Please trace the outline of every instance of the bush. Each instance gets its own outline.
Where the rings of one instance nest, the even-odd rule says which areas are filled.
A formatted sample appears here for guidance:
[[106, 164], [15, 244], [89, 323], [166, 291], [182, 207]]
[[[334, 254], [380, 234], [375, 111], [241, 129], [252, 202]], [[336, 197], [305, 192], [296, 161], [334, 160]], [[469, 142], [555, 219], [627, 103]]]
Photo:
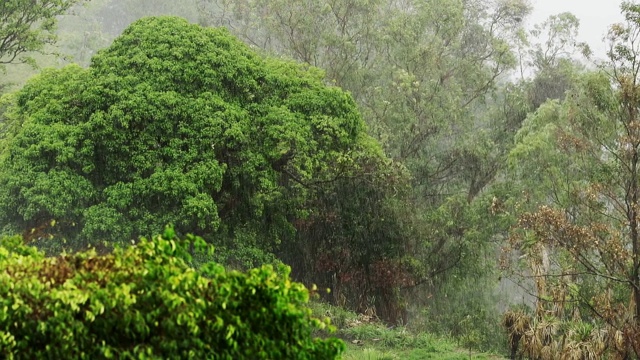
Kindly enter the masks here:
[[196, 269], [189, 266], [190, 249], [203, 249], [205, 245], [201, 239], [191, 236], [184, 240], [177, 239], [170, 228], [164, 234], [125, 249], [117, 249], [111, 254], [99, 256], [93, 251], [48, 258], [34, 248], [24, 246], [20, 237], [0, 239], [0, 357], [11, 359], [65, 358], [70, 359], [118, 358], [207, 359], [334, 359], [344, 351], [344, 343], [336, 338], [312, 339], [312, 331], [327, 327], [329, 322], [314, 318], [307, 307], [308, 291], [303, 285], [289, 281], [288, 268], [274, 269], [268, 265], [245, 273], [225, 270], [220, 264], [208, 263]]

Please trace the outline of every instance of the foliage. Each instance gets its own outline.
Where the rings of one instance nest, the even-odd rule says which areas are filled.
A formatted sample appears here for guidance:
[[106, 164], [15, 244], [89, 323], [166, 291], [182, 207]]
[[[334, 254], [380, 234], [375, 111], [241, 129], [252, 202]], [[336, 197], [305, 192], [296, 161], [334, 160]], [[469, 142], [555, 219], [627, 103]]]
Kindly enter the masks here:
[[373, 134], [381, 141], [392, 158], [403, 161], [416, 177], [415, 186], [423, 190], [419, 197], [431, 197], [439, 200], [440, 190], [448, 194], [449, 184], [469, 177], [452, 175], [458, 143], [476, 130], [472, 112], [473, 106], [479, 104], [496, 84], [496, 79], [515, 65], [515, 59], [509, 47], [513, 32], [520, 28], [522, 18], [530, 10], [524, 1], [499, 1], [490, 4], [482, 1], [442, 1], [426, 3], [410, 1], [400, 3], [389, 1], [351, 0], [346, 2], [294, 0], [244, 0], [240, 1], [202, 1], [203, 10], [211, 9], [210, 23], [228, 25], [238, 36], [257, 47], [326, 69], [327, 80], [350, 91], [361, 108]]
[[[390, 311], [379, 313], [395, 322], [399, 283], [393, 278], [379, 278], [376, 274], [402, 267], [400, 251], [405, 240], [396, 206], [406, 191], [408, 176], [402, 166], [385, 158], [378, 143], [366, 134], [366, 128], [351, 97], [339, 89], [323, 85], [321, 72], [312, 67], [259, 56], [221, 29], [205, 29], [174, 18], [146, 18], [135, 23], [107, 49], [95, 56], [89, 69], [69, 66], [60, 70], [47, 70], [7, 100], [16, 99], [4, 112], [8, 129], [4, 161], [0, 161], [0, 185], [6, 192], [0, 218], [31, 241], [36, 241], [53, 251], [60, 248], [79, 249], [107, 239], [134, 239], [168, 223], [173, 222], [179, 232], [192, 231], [208, 239], [215, 238], [222, 251], [214, 258], [234, 268], [248, 268], [280, 260], [293, 266], [296, 279], [335, 289], [335, 295], [343, 294], [332, 280], [332, 273], [341, 280], [350, 275], [354, 281], [344, 281], [349, 307], [364, 310], [375, 297]], [[339, 269], [332, 267], [333, 262], [345, 266]], [[407, 268], [397, 275], [406, 277]]]
[[624, 335], [615, 328], [601, 328], [590, 322], [581, 321], [577, 319], [563, 321], [552, 315], [548, 315], [542, 318], [538, 317], [533, 317], [521, 311], [509, 311], [504, 315], [503, 324], [510, 335], [509, 339], [511, 346], [511, 359], [521, 354], [531, 359], [556, 359], [560, 358], [579, 359], [624, 359], [626, 353]]
[[46, 44], [50, 44], [56, 41], [55, 30], [58, 16], [63, 14], [81, 0], [11, 0], [0, 3], [0, 65], [21, 62], [27, 62], [35, 64], [33, 58], [25, 55], [30, 52], [42, 52]]
[[296, 222], [297, 235], [295, 242], [284, 242], [279, 257], [286, 263], [292, 265], [295, 276], [303, 282], [316, 284], [321, 288], [330, 288], [332, 292], [322, 295], [324, 299], [360, 312], [373, 312], [391, 323], [401, 322], [407, 313], [400, 298], [400, 289], [417, 273], [404, 264], [404, 247], [412, 240], [403, 227], [403, 213], [398, 211], [406, 192], [406, 181], [400, 168], [397, 173], [392, 165], [369, 163], [365, 167], [371, 175], [352, 178], [335, 182], [330, 186], [315, 192], [309, 207], [313, 211], [307, 218]]
[[[518, 251], [529, 271], [524, 273], [537, 297], [535, 316], [527, 319], [528, 328], [511, 347], [521, 344], [523, 351], [532, 357], [553, 358], [572, 356], [596, 358], [626, 358], [640, 356], [640, 245], [638, 218], [640, 203], [639, 161], [640, 141], [638, 112], [638, 57], [640, 45], [634, 35], [640, 26], [640, 7], [626, 3], [621, 6], [627, 23], [612, 26], [608, 36], [610, 43], [609, 61], [602, 70], [584, 74], [568, 93], [564, 101], [547, 103], [528, 119], [517, 137], [518, 143], [510, 155], [513, 173], [529, 188], [525, 197], [514, 205], [520, 219], [510, 239], [513, 250]], [[504, 324], [516, 323], [515, 319], [507, 319]]]
[[363, 314], [358, 314], [323, 302], [311, 301], [309, 305], [313, 312], [313, 317], [328, 317], [337, 328], [336, 336], [345, 340], [348, 345], [342, 359], [470, 359], [501, 359], [501, 357], [488, 353], [480, 354], [473, 351], [460, 349], [460, 343], [445, 335], [436, 335], [425, 332], [423, 328], [412, 326], [388, 326], [373, 317]]
[[312, 310], [312, 315], [317, 318], [328, 318], [334, 326], [338, 329], [346, 328], [350, 324], [355, 323], [358, 319], [358, 314], [338, 306], [335, 306], [325, 302], [319, 301], [316, 299], [312, 299], [307, 306]]
[[133, 1], [125, 0], [97, 0], [83, 1], [73, 0], [73, 5], [56, 17], [56, 26], [52, 35], [55, 39], [55, 43], [47, 42], [41, 50], [35, 53], [29, 52], [24, 54], [31, 64], [37, 63], [38, 67], [17, 63], [11, 67], [11, 71], [3, 75], [0, 91], [5, 89], [14, 90], [24, 85], [27, 79], [39, 73], [41, 68], [48, 67], [60, 67], [74, 62], [84, 67], [89, 66], [92, 57], [99, 50], [109, 46], [122, 31], [134, 21], [144, 16], [175, 15], [184, 17], [191, 21], [196, 21], [198, 17], [196, 5], [196, 0], [183, 1], [178, 4], [172, 1], [162, 0], [137, 0]]
[[545, 21], [540, 24], [536, 24], [531, 32], [532, 36], [545, 40], [541, 43], [533, 44], [532, 48], [529, 52], [530, 60], [530, 65], [539, 70], [555, 66], [559, 62], [564, 59], [571, 59], [575, 52], [579, 49], [585, 49], [587, 45], [576, 41], [579, 30], [580, 22], [576, 16], [569, 12], [566, 12], [549, 16]]
[[[107, 49], [95, 56], [89, 69], [71, 66], [58, 70], [46, 70], [15, 95], [15, 103], [7, 115], [16, 126], [1, 162], [2, 221], [27, 234], [28, 240], [51, 235], [67, 239], [76, 247], [83, 245], [78, 239], [97, 241], [111, 238], [134, 239], [168, 223], [174, 223], [178, 232], [189, 230], [206, 237], [218, 234], [224, 245], [242, 245], [273, 253], [282, 239], [293, 232], [292, 220], [306, 216], [304, 207], [310, 192], [324, 184], [358, 174], [358, 160], [381, 157], [380, 149], [364, 133], [365, 127], [350, 97], [339, 89], [322, 85], [320, 71], [292, 63], [258, 56], [222, 29], [206, 29], [175, 18], [145, 18], [135, 23]], [[48, 226], [55, 219], [57, 226]]]
[[[495, 253], [502, 240], [511, 234], [505, 265], [523, 255], [514, 271], [525, 289], [538, 295], [538, 313], [529, 317], [529, 334], [516, 343], [534, 343], [549, 327], [541, 319], [561, 303], [564, 310], [551, 324], [563, 324], [554, 334], [563, 340], [592, 326], [598, 335], [612, 323], [620, 329], [630, 322], [620, 317], [603, 319], [602, 308], [593, 306], [599, 288], [608, 290], [606, 304], [630, 304], [633, 286], [620, 285], [634, 276], [629, 263], [601, 260], [603, 247], [590, 247], [566, 234], [568, 228], [628, 250], [625, 205], [633, 203], [625, 192], [631, 183], [625, 161], [634, 157], [620, 146], [632, 135], [619, 120], [620, 104], [635, 99], [633, 30], [637, 21], [633, 4], [625, 4], [626, 24], [612, 26], [610, 60], [600, 71], [589, 75], [573, 58], [579, 50], [588, 55], [588, 47], [575, 41], [580, 21], [569, 12], [551, 16], [528, 33], [521, 24], [531, 8], [523, 0], [443, 0], [434, 2], [369, 0], [322, 1], [296, 0], [188, 0], [177, 5], [167, 1], [93, 0], [90, 7], [74, 8], [84, 22], [61, 27], [64, 50], [83, 63], [139, 15], [173, 13], [207, 25], [224, 26], [252, 48], [282, 58], [293, 58], [305, 66], [259, 56], [223, 31], [145, 20], [136, 23], [108, 49], [95, 56], [88, 70], [73, 67], [45, 73], [22, 90], [0, 101], [3, 135], [0, 182], [0, 222], [51, 252], [103, 243], [114, 229], [123, 243], [169, 222], [219, 243], [215, 259], [239, 270], [265, 263], [288, 263], [296, 280], [333, 290], [319, 293], [324, 300], [381, 318], [392, 324], [409, 324], [452, 336], [470, 347], [495, 349], [505, 342], [496, 326]], [[391, 161], [368, 135], [354, 104]], [[635, 326], [628, 325], [626, 332], [609, 333], [634, 338]], [[520, 81], [508, 80], [519, 61]], [[586, 246], [582, 252], [572, 251], [573, 241]], [[350, 96], [324, 84], [338, 85], [349, 92]], [[565, 298], [568, 285], [579, 295]], [[210, 256], [194, 256], [195, 262], [207, 262]], [[576, 341], [572, 354], [586, 347]], [[545, 228], [557, 219], [562, 227]], [[611, 305], [614, 312], [632, 311]]]
[[1, 286], [0, 306], [3, 310], [0, 316], [0, 354], [7, 359], [69, 358], [74, 359], [115, 358], [200, 359], [213, 357], [223, 359], [251, 358], [256, 359], [334, 359], [344, 350], [344, 344], [338, 339], [311, 339], [313, 329], [325, 328], [327, 324], [313, 317], [305, 305], [309, 296], [305, 286], [289, 281], [287, 268], [280, 276], [272, 267], [266, 266], [243, 273], [226, 270], [218, 263], [207, 263], [197, 270], [188, 266], [190, 246], [203, 246], [202, 239], [188, 235], [185, 241], [178, 238], [169, 228], [163, 236], [157, 236], [150, 240], [142, 239], [136, 246], [115, 250], [111, 255], [99, 256], [92, 251], [48, 258], [34, 248], [22, 245], [20, 237], [2, 238], [0, 250]]
[[[478, 261], [491, 246], [492, 233], [475, 227], [483, 222], [468, 224], [467, 219], [485, 216], [487, 205], [484, 198], [477, 206], [468, 207], [492, 182], [503, 164], [514, 134], [522, 119], [502, 111], [502, 105], [511, 106], [510, 91], [492, 97], [501, 77], [517, 64], [511, 47], [529, 9], [525, 1], [438, 1], [434, 2], [369, 0], [327, 1], [290, 0], [260, 0], [220, 1], [206, 0], [200, 2], [201, 9], [211, 13], [201, 21], [229, 27], [237, 36], [260, 49], [326, 69], [325, 82], [342, 86], [352, 94], [370, 128], [370, 133], [380, 141], [391, 158], [406, 168], [411, 180], [405, 188], [393, 176], [382, 181], [391, 182], [393, 187], [348, 186], [348, 193], [353, 194], [353, 188], [362, 189], [354, 198], [340, 189], [321, 199], [326, 204], [340, 204], [337, 208], [355, 212], [359, 208], [378, 214], [375, 218], [354, 222], [349, 214], [313, 222], [308, 232], [314, 240], [298, 251], [313, 259], [316, 253], [326, 257], [314, 267], [300, 272], [326, 272], [326, 277], [317, 282], [334, 290], [332, 300], [339, 305], [345, 300], [361, 312], [373, 306], [380, 316], [394, 323], [407, 321], [407, 301], [401, 301], [393, 307], [384, 299], [408, 297], [405, 289], [421, 286], [432, 292], [451, 276], [457, 267], [467, 274], [481, 275], [472, 271], [486, 264]], [[372, 204], [380, 198], [385, 210], [379, 210]], [[331, 229], [350, 229], [335, 235]], [[385, 201], [390, 195], [395, 201]], [[334, 211], [322, 211], [328, 216]]]
[[[425, 329], [434, 334], [449, 337], [457, 342], [459, 346], [480, 351], [505, 352], [505, 344], [504, 333], [500, 326], [499, 321], [501, 312], [496, 305], [504, 294], [495, 294], [495, 277], [480, 277], [476, 282], [464, 276], [459, 283], [452, 281], [441, 287], [437, 295], [433, 294], [420, 315], [416, 315], [408, 327], [413, 330]], [[473, 297], [468, 294], [475, 294]]]

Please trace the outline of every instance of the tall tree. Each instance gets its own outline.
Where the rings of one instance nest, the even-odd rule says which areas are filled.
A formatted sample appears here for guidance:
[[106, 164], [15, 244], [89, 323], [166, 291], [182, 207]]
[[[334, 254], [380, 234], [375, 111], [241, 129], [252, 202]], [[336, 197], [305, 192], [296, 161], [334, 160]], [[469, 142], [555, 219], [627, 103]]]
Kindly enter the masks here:
[[509, 42], [529, 9], [524, 2], [508, 0], [494, 2], [441, 0], [433, 2], [396, 2], [375, 0], [325, 1], [283, 0], [251, 0], [218, 2], [204, 0], [201, 4], [208, 4], [212, 14], [210, 22], [228, 26], [245, 41], [263, 49], [281, 54], [326, 69], [327, 79], [351, 92], [361, 108], [373, 134], [382, 140], [391, 156], [408, 163], [412, 169], [430, 163], [429, 168], [420, 170], [431, 179], [429, 186], [439, 178], [438, 185], [447, 184], [445, 172], [451, 165], [446, 154], [434, 155], [451, 149], [450, 136], [457, 136], [468, 123], [470, 106], [481, 99], [493, 88], [498, 77], [515, 64], [515, 59], [509, 48]]
[[[478, 276], [489, 268], [487, 258], [491, 258], [493, 233], [487, 229], [479, 229], [485, 222], [489, 200], [482, 196], [484, 189], [492, 182], [503, 163], [513, 135], [522, 119], [499, 111], [501, 103], [518, 98], [507, 92], [495, 93], [496, 89], [516, 63], [512, 48], [530, 9], [526, 1], [514, 0], [481, 1], [473, 0], [401, 1], [379, 0], [314, 1], [306, 0], [251, 0], [229, 1], [199, 0], [200, 7], [207, 12], [200, 22], [225, 26], [252, 46], [325, 69], [325, 82], [341, 86], [352, 94], [369, 126], [369, 133], [380, 141], [389, 157], [406, 168], [411, 177], [410, 191], [401, 190], [395, 204], [385, 204], [386, 211], [378, 222], [354, 222], [345, 213], [324, 211], [338, 217], [318, 219], [326, 224], [325, 232], [317, 230], [318, 222], [311, 229], [312, 236], [327, 233], [320, 254], [331, 254], [333, 262], [322, 263], [334, 271], [332, 288], [380, 299], [389, 296], [382, 291], [361, 291], [379, 280], [387, 279], [396, 284], [381, 286], [404, 294], [412, 302], [438, 291], [443, 282], [458, 277]], [[344, 192], [338, 191], [325, 198], [326, 203], [340, 204], [339, 209], [358, 207], [368, 210], [380, 194], [345, 199], [335, 199]], [[403, 239], [392, 250], [407, 254], [402, 261], [367, 260], [382, 245], [393, 243], [392, 239]], [[359, 230], [347, 237], [332, 236], [331, 227], [346, 227], [357, 223]], [[351, 266], [356, 262], [380, 265], [372, 266], [396, 277], [384, 277], [374, 271], [359, 273], [353, 270], [368, 268]], [[401, 219], [399, 228], [386, 222], [394, 218]], [[342, 249], [343, 244], [360, 244], [349, 248], [353, 253]], [[487, 116], [488, 102], [496, 116]], [[391, 182], [390, 195], [397, 183]], [[363, 195], [371, 189], [363, 186]], [[375, 304], [381, 312], [383, 304]]]
[[[565, 100], [544, 105], [530, 118], [513, 153], [513, 168], [522, 175], [529, 176], [532, 191], [520, 205], [522, 210], [529, 209], [520, 219], [511, 243], [525, 255], [534, 284], [534, 291], [538, 298], [536, 315], [520, 340], [531, 357], [540, 357], [546, 354], [558, 358], [571, 353], [579, 356], [626, 358], [640, 356], [640, 231], [638, 212], [640, 208], [640, 118], [637, 113], [640, 106], [640, 42], [637, 36], [640, 26], [640, 6], [624, 2], [622, 10], [626, 23], [612, 25], [608, 35], [610, 45], [609, 60], [600, 71], [584, 75]], [[514, 316], [511, 312], [508, 324], [513, 324]]]
[[[471, 151], [478, 144], [476, 136], [483, 125], [474, 115], [474, 110], [495, 87], [500, 76], [516, 64], [509, 46], [529, 9], [525, 1], [503, 0], [494, 2], [446, 0], [427, 2], [410, 1], [400, 2], [373, 0], [328, 1], [282, 0], [203, 1], [201, 7], [210, 11], [210, 16], [202, 20], [230, 27], [233, 32], [254, 46], [326, 69], [326, 81], [343, 87], [353, 95], [369, 125], [370, 132], [382, 142], [391, 157], [407, 166], [414, 178], [413, 206], [425, 207], [424, 212], [433, 211], [460, 196], [469, 201], [479, 194], [495, 175], [495, 163], [477, 165], [482, 159], [495, 160], [491, 150]], [[443, 234], [441, 239], [428, 240], [442, 245], [428, 246], [432, 251], [445, 250], [456, 234]], [[449, 259], [457, 256], [429, 254], [430, 259]], [[433, 271], [445, 270], [450, 264], [433, 264]]]
[[528, 52], [528, 66], [534, 75], [529, 85], [529, 97], [533, 108], [537, 109], [541, 104], [550, 99], [563, 99], [566, 93], [572, 85], [572, 78], [576, 71], [581, 67], [574, 57], [579, 53], [589, 56], [590, 51], [588, 45], [576, 41], [580, 24], [579, 20], [571, 13], [562, 13], [557, 15], [552, 15], [543, 22], [534, 26], [531, 35], [543, 41], [533, 43]]

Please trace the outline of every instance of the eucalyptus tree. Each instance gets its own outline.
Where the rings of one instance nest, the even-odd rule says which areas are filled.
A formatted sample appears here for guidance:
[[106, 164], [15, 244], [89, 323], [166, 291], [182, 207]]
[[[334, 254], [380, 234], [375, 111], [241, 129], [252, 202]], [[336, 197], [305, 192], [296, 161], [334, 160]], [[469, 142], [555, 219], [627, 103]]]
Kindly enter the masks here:
[[[327, 225], [322, 232], [315, 226], [312, 234], [325, 234], [334, 251], [319, 251], [331, 255], [319, 268], [331, 267], [335, 278], [327, 280], [334, 289], [350, 288], [354, 293], [371, 294], [373, 299], [388, 297], [386, 293], [359, 291], [371, 285], [360, 273], [349, 270], [350, 252], [340, 250], [341, 244], [358, 244], [357, 251], [364, 258], [382, 248], [392, 254], [405, 254], [401, 262], [378, 263], [367, 272], [375, 279], [386, 279], [395, 286], [388, 286], [405, 305], [424, 299], [446, 299], [439, 296], [429, 297], [424, 294], [438, 292], [443, 282], [487, 273], [493, 253], [492, 230], [487, 225], [489, 199], [482, 192], [492, 182], [503, 163], [505, 154], [519, 123], [511, 115], [501, 116], [498, 103], [517, 97], [507, 92], [495, 92], [518, 62], [512, 50], [530, 9], [526, 1], [510, 0], [487, 1], [453, 0], [422, 1], [356, 0], [339, 1], [281, 0], [251, 0], [229, 1], [200, 0], [201, 23], [226, 27], [250, 45], [263, 51], [304, 62], [325, 69], [325, 83], [338, 85], [351, 93], [368, 125], [369, 133], [381, 142], [387, 155], [407, 169], [411, 182], [404, 187], [391, 180], [386, 191], [396, 195], [393, 201], [383, 200], [385, 212], [370, 211], [380, 220], [373, 222], [351, 221], [349, 217], [325, 219]], [[371, 201], [349, 202], [352, 197], [340, 199], [333, 194], [324, 200], [329, 203], [343, 203], [339, 208], [367, 208], [382, 195], [369, 192], [370, 187], [360, 187]], [[336, 227], [346, 228], [349, 223], [357, 224], [359, 236], [368, 233], [370, 238], [333, 236], [330, 230]], [[387, 247], [393, 238], [402, 239], [397, 247]], [[456, 312], [450, 304], [445, 313]], [[394, 218], [402, 220], [392, 224], [386, 222]], [[381, 274], [396, 274], [388, 279]], [[384, 308], [383, 304], [376, 304], [377, 310]]]
[[541, 40], [532, 44], [528, 52], [528, 65], [534, 74], [529, 87], [529, 95], [533, 108], [536, 109], [548, 99], [563, 99], [567, 91], [571, 86], [576, 71], [582, 67], [576, 59], [580, 54], [590, 58], [590, 50], [587, 44], [576, 41], [580, 24], [579, 20], [572, 13], [561, 13], [550, 17], [540, 24], [535, 25], [531, 35]]
[[[413, 206], [426, 206], [425, 212], [436, 209], [453, 196], [471, 200], [489, 183], [494, 173], [489, 165], [478, 171], [468, 168], [477, 166], [480, 156], [471, 157], [479, 124], [474, 118], [473, 109], [491, 93], [500, 77], [515, 66], [515, 58], [510, 47], [529, 9], [525, 2], [510, 0], [492, 2], [447, 0], [423, 2], [417, 1], [354, 0], [346, 1], [267, 0], [219, 1], [200, 0], [200, 8], [210, 14], [201, 21], [224, 26], [253, 46], [325, 69], [327, 82], [341, 86], [352, 94], [369, 126], [370, 133], [381, 141], [388, 155], [406, 165], [414, 178]], [[431, 250], [447, 248], [443, 246], [429, 246]], [[445, 269], [448, 265], [438, 264], [435, 268]], [[453, 238], [443, 233], [442, 241]], [[445, 259], [451, 257], [444, 255], [432, 259]]]
[[[424, 153], [448, 146], [442, 137], [459, 134], [468, 114], [464, 112], [477, 100], [481, 100], [493, 87], [497, 78], [513, 66], [515, 60], [508, 43], [529, 10], [525, 3], [508, 0], [488, 4], [483, 1], [468, 1], [396, 2], [376, 0], [328, 1], [276, 0], [245, 0], [241, 1], [200, 1], [202, 9], [211, 9], [210, 23], [228, 26], [236, 34], [254, 46], [325, 69], [327, 81], [337, 84], [351, 92], [363, 111], [373, 133], [384, 142], [390, 155], [397, 159], [422, 163], [432, 155]], [[437, 178], [442, 172], [432, 169], [430, 176]], [[433, 146], [434, 139], [439, 139], [437, 146]]]
[[66, 11], [81, 0], [14, 0], [0, 2], [0, 65], [5, 64], [25, 62], [34, 63], [33, 58], [29, 56], [29, 52], [43, 52], [46, 44], [53, 44], [56, 40], [55, 30], [59, 15], [63, 15]]
[[[530, 357], [548, 356], [561, 357], [571, 354], [579, 357], [612, 358], [640, 357], [640, 242], [638, 216], [640, 205], [640, 131], [638, 114], [640, 87], [638, 75], [640, 68], [640, 43], [636, 35], [640, 26], [640, 6], [626, 2], [621, 7], [626, 22], [612, 25], [608, 34], [610, 48], [607, 61], [601, 70], [583, 75], [564, 100], [547, 103], [528, 119], [518, 137], [518, 144], [512, 153], [512, 168], [527, 185], [526, 197], [518, 201], [518, 230], [513, 233], [511, 240], [515, 248], [522, 252], [534, 283], [533, 291], [538, 297], [536, 314], [519, 340]], [[514, 323], [515, 314], [509, 313], [509, 324]], [[548, 339], [541, 343], [536, 341], [544, 335]]]

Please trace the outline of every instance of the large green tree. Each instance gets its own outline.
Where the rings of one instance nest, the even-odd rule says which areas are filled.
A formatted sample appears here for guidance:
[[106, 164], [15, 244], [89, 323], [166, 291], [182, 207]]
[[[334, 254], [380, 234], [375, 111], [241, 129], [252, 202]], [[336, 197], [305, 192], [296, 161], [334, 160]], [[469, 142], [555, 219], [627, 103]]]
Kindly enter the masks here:
[[82, 239], [136, 238], [172, 222], [179, 231], [189, 231], [208, 237], [215, 233], [230, 241], [237, 240], [246, 246], [273, 252], [283, 238], [293, 233], [295, 220], [310, 215], [306, 206], [310, 192], [341, 179], [362, 174], [359, 163], [383, 161], [380, 149], [366, 134], [364, 124], [351, 97], [338, 88], [324, 86], [321, 71], [289, 62], [260, 57], [223, 29], [206, 29], [177, 18], [161, 17], [138, 20], [108, 48], [96, 55], [87, 70], [74, 65], [58, 70], [46, 70], [14, 95], [15, 100], [5, 113], [6, 121], [14, 125], [0, 163], [1, 221], [31, 238], [52, 235], [78, 241]]

